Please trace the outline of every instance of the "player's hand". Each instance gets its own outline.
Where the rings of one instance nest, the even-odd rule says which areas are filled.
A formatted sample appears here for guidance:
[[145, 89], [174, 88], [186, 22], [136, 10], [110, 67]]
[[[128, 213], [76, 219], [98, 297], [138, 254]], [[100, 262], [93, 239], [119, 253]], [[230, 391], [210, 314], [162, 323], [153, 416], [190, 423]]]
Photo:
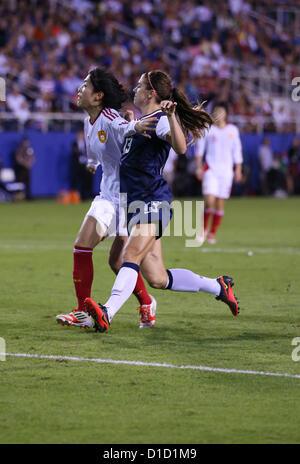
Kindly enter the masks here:
[[169, 117], [175, 114], [177, 103], [172, 101], [166, 100], [162, 100], [160, 106], [162, 111]]
[[241, 170], [236, 170], [234, 174], [234, 182], [237, 183], [241, 183], [243, 178]]
[[87, 169], [90, 173], [95, 174], [96, 170], [96, 168], [91, 166], [87, 166]]
[[146, 132], [149, 131], [153, 131], [157, 128], [156, 127], [158, 120], [156, 117], [152, 117], [142, 120], [138, 121], [135, 125], [135, 130], [142, 135], [148, 138], [151, 138], [151, 135]]
[[203, 169], [202, 167], [198, 167], [196, 170], [196, 171], [195, 175], [198, 181], [202, 181], [203, 179]]
[[127, 110], [124, 112], [124, 116], [123, 116], [125, 120], [129, 121], [129, 122], [134, 120], [134, 112], [131, 110]]

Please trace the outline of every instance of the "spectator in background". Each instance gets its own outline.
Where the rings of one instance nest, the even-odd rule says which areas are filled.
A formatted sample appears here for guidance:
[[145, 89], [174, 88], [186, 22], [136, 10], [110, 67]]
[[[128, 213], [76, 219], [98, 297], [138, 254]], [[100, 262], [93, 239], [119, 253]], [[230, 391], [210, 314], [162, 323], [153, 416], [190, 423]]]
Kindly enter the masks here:
[[268, 182], [271, 194], [275, 197], [280, 198], [284, 198], [287, 196], [286, 187], [286, 183], [285, 168], [284, 164], [282, 160], [282, 155], [279, 153], [275, 153], [273, 159], [272, 165], [269, 171], [268, 176]]
[[26, 199], [31, 199], [31, 169], [35, 161], [34, 152], [33, 148], [30, 146], [30, 142], [28, 138], [24, 137], [20, 145], [17, 149], [15, 153], [15, 165], [16, 181], [24, 183], [26, 191], [25, 196], [26, 194]]
[[[229, 101], [231, 112], [249, 121], [250, 117], [263, 115], [266, 110], [271, 120], [272, 130], [286, 130], [286, 120], [289, 115], [280, 105], [270, 109], [254, 88], [248, 86], [249, 94], [244, 87], [244, 76], [253, 75], [268, 96], [272, 92], [282, 91], [281, 74], [284, 70], [288, 83], [297, 75], [299, 64], [299, 49], [292, 15], [285, 17], [282, 32], [278, 33], [263, 21], [252, 17], [247, 14], [252, 10], [265, 17], [269, 14], [270, 2], [259, 2], [255, 0], [228, 0], [213, 3], [206, 0], [169, 1], [165, 0], [150, 1], [108, 0], [97, 1], [69, 0], [67, 9], [64, 2], [41, 2], [25, 1], [15, 2], [0, 2], [0, 75], [7, 77], [7, 88], [12, 87], [12, 83], [18, 83], [30, 110], [35, 110], [37, 99], [40, 105], [49, 105], [53, 111], [67, 111], [72, 108], [74, 93], [84, 75], [97, 64], [111, 68], [131, 91], [138, 75], [146, 68], [162, 68], [175, 76], [176, 84], [184, 87], [192, 101], [207, 100], [209, 105], [217, 94], [219, 100]], [[244, 131], [255, 131], [258, 123], [254, 121], [244, 126]], [[232, 78], [238, 70], [243, 71], [238, 80]], [[26, 122], [26, 110], [20, 112]]]
[[2, 179], [1, 172], [3, 167], [3, 163], [1, 155], [0, 156], [0, 203], [7, 202], [5, 201], [10, 201], [10, 196], [4, 184], [3, 182], [2, 184]]
[[290, 196], [296, 193], [300, 193], [300, 170], [299, 166], [300, 162], [300, 147], [299, 138], [294, 137], [292, 144], [288, 151], [288, 167], [287, 180], [288, 192]]
[[93, 197], [93, 175], [87, 169], [87, 156], [86, 151], [83, 131], [78, 131], [76, 141], [74, 141], [73, 146], [71, 161], [71, 186], [70, 201], [75, 203], [81, 200], [85, 200], [89, 199]]
[[263, 140], [263, 142], [258, 151], [258, 158], [260, 166], [260, 173], [261, 191], [263, 195], [268, 195], [270, 192], [269, 177], [269, 173], [272, 166], [273, 160], [273, 153], [270, 144], [270, 139], [266, 137]]
[[12, 93], [9, 93], [7, 97], [7, 105], [10, 110], [15, 114], [17, 119], [22, 123], [24, 124], [28, 119], [30, 114], [29, 107], [28, 103], [25, 97], [20, 93], [20, 89], [18, 85], [14, 84], [13, 88]]
[[187, 161], [186, 173], [187, 175], [187, 190], [186, 194], [189, 196], [196, 197], [202, 196], [202, 183], [197, 176], [197, 169], [198, 165], [195, 154], [196, 145], [193, 141], [188, 144], [186, 155]]

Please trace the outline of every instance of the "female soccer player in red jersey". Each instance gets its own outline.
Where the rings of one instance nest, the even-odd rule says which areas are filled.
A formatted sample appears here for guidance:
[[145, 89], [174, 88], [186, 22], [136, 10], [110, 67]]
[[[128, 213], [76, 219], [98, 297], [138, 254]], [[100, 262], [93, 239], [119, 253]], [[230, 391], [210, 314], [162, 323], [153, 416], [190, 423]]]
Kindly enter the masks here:
[[[145, 132], [153, 129], [156, 120], [152, 118], [146, 120], [129, 122], [122, 118], [118, 112], [127, 97], [123, 88], [112, 74], [101, 69], [97, 68], [89, 72], [78, 91], [78, 106], [87, 111], [88, 115], [84, 123], [84, 129], [88, 158], [88, 169], [94, 173], [100, 163], [102, 167], [102, 179], [100, 188], [101, 192], [94, 200], [84, 219], [75, 242], [74, 251], [74, 257], [73, 278], [78, 305], [76, 309], [67, 314], [61, 314], [55, 317], [58, 323], [82, 327], [92, 327], [92, 319], [86, 312], [84, 306], [84, 299], [90, 296], [93, 279], [93, 249], [107, 236], [117, 233], [110, 252], [109, 262], [113, 270], [117, 273], [121, 265], [120, 256], [121, 251], [127, 239], [127, 231], [122, 225], [117, 223], [118, 215], [120, 186], [119, 171], [121, 148], [125, 138], [138, 132], [143, 138], [150, 136]], [[140, 327], [152, 326], [155, 319], [155, 312], [156, 304], [155, 299], [148, 294], [140, 274], [139, 273], [134, 292], [140, 303]], [[153, 321], [148, 321], [147, 315], [150, 311], [154, 316]]]
[[185, 269], [166, 269], [163, 262], [160, 238], [172, 215], [170, 190], [162, 175], [162, 171], [171, 147], [178, 153], [186, 153], [186, 137], [190, 133], [196, 138], [202, 135], [203, 131], [211, 125], [213, 119], [200, 107], [192, 107], [182, 92], [172, 86], [170, 77], [162, 71], [153, 71], [142, 75], [135, 90], [134, 102], [142, 111], [142, 121], [156, 117], [158, 121], [155, 131], [151, 138], [145, 138], [137, 134], [127, 137], [121, 159], [120, 174], [121, 192], [127, 193], [127, 225], [130, 235], [123, 251], [123, 263], [115, 281], [110, 297], [104, 306], [87, 297], [85, 302], [88, 313], [93, 317], [97, 331], [103, 332], [109, 328], [112, 319], [134, 290], [140, 267], [144, 276], [152, 287], [187, 292], [209, 292], [229, 306], [232, 313], [237, 317], [239, 310], [238, 302], [232, 290], [232, 278], [224, 276], [214, 279], [204, 277]]

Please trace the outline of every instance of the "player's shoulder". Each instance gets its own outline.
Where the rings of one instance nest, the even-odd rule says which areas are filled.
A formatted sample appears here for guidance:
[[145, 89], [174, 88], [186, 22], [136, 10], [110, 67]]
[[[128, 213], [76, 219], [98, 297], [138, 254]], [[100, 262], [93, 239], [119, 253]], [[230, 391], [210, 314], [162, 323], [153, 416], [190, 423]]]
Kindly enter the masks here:
[[101, 112], [103, 121], [104, 121], [107, 123], [111, 122], [121, 117], [118, 111], [114, 109], [109, 107], [105, 107]]
[[140, 118], [142, 120], [150, 118], [155, 117], [160, 120], [163, 116], [166, 116], [167, 119], [167, 117], [166, 115], [162, 110], [158, 109], [149, 114], [145, 115]]
[[115, 132], [116, 128], [129, 124], [129, 122], [123, 118], [117, 110], [111, 108], [105, 107], [102, 111], [102, 116], [101, 120], [103, 127], [104, 130]]
[[237, 126], [235, 124], [229, 123], [226, 125], [226, 129], [229, 133], [229, 131], [233, 132], [237, 134], [239, 134], [239, 130]]

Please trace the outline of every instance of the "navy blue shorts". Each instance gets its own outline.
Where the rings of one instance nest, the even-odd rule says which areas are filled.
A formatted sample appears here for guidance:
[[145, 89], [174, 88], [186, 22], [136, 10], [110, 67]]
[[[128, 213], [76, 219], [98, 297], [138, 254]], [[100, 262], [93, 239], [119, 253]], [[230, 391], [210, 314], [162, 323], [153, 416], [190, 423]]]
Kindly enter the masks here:
[[164, 231], [168, 225], [173, 215], [173, 211], [169, 202], [167, 201], [151, 201], [147, 202], [135, 201], [130, 203], [127, 210], [127, 227], [129, 235], [134, 225], [140, 224], [156, 224], [156, 239], [158, 239], [162, 236]]

